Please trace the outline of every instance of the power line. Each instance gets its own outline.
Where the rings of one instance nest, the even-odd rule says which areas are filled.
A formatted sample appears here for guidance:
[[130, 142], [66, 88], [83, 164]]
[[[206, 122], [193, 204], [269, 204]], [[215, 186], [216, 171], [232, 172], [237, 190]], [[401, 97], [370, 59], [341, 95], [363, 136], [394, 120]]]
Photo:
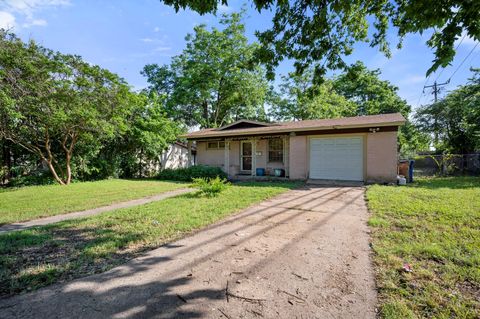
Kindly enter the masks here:
[[423, 86], [422, 91], [417, 101], [417, 108], [419, 105], [420, 101], [423, 96], [425, 92], [425, 85], [427, 84], [428, 80], [429, 79], [431, 75], [429, 75], [426, 79]]
[[[455, 49], [455, 51], [456, 53], [458, 49], [461, 44], [467, 35], [467, 33], [464, 33], [464, 34], [460, 41], [457, 45]], [[438, 75], [435, 80], [436, 82], [439, 79], [445, 69], [446, 68], [442, 68], [441, 72]]]
[[479, 44], [480, 42], [477, 42], [470, 52], [467, 55], [462, 61], [460, 64], [452, 74], [449, 78], [448, 81], [448, 83], [460, 68], [463, 64], [473, 52]]

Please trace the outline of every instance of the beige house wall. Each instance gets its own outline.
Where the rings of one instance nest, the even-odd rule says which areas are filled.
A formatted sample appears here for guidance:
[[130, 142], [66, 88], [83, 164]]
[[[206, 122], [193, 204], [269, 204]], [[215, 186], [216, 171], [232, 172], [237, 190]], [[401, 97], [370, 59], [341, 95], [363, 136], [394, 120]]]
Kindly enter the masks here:
[[290, 136], [289, 151], [289, 164], [290, 166], [289, 171], [289, 175], [290, 179], [306, 179], [308, 170], [307, 163], [307, 136]]
[[366, 156], [367, 160], [366, 175], [366, 183], [387, 182], [396, 182], [397, 170], [397, 132], [393, 132], [384, 132], [368, 133], [367, 136]]
[[[382, 182], [395, 182], [397, 174], [397, 132], [387, 132], [363, 133], [358, 135], [365, 136], [364, 140], [365, 182], [369, 183]], [[289, 136], [288, 153], [289, 175], [290, 179], [308, 179], [309, 173], [308, 161], [309, 155], [309, 148], [308, 143], [310, 136]], [[201, 165], [207, 165], [223, 168], [225, 161], [225, 154], [223, 149], [219, 150], [207, 150], [206, 146], [206, 142], [197, 142], [197, 163]], [[256, 168], [265, 168], [267, 175], [273, 174], [273, 168], [285, 168], [283, 162], [273, 163], [268, 162], [268, 139], [259, 139], [256, 143]], [[231, 141], [229, 152], [229, 176], [234, 176], [240, 173], [240, 141]]]
[[223, 149], [213, 150], [207, 150], [207, 143], [205, 142], [197, 142], [197, 162], [199, 165], [203, 165], [219, 167], [223, 167], [224, 163], [224, 151]]

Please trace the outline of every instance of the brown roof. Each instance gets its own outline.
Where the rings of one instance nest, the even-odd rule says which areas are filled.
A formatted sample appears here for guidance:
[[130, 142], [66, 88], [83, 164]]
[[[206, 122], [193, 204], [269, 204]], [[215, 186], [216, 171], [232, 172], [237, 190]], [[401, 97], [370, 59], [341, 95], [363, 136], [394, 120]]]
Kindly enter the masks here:
[[295, 132], [315, 130], [341, 129], [352, 128], [370, 127], [393, 126], [399, 126], [405, 124], [405, 118], [399, 113], [391, 113], [389, 114], [384, 114], [330, 119], [310, 120], [272, 123], [266, 124], [268, 126], [233, 129], [211, 128], [188, 133], [182, 136], [188, 139], [192, 139], [218, 137], [246, 135], [270, 134], [290, 132]]

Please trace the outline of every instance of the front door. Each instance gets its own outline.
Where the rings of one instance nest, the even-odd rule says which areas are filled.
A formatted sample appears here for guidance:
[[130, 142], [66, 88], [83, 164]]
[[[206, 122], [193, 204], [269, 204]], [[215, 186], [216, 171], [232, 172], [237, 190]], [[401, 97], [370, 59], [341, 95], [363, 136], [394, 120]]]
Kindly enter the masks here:
[[241, 170], [244, 171], [251, 171], [252, 167], [252, 143], [248, 141], [242, 141], [241, 144]]

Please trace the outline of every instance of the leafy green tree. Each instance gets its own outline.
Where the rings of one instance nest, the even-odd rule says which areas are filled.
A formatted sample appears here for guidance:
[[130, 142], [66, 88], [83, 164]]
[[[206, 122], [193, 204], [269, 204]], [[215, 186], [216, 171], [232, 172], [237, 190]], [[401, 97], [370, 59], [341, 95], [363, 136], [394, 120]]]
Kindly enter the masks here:
[[411, 110], [406, 101], [399, 97], [397, 87], [393, 85], [388, 81], [380, 79], [381, 72], [379, 69], [373, 70], [369, 70], [363, 63], [359, 61], [349, 67], [347, 71], [334, 78], [334, 87], [337, 92], [357, 104], [356, 115], [366, 115], [401, 112], [406, 118]]
[[66, 55], [46, 49], [32, 41], [25, 43], [12, 34], [0, 30], [0, 137], [9, 140], [36, 155], [47, 165], [56, 181], [61, 185], [70, 184], [72, 177], [71, 165], [76, 148], [88, 148], [97, 147], [100, 142], [113, 137], [127, 128], [126, 116], [130, 111], [130, 101], [132, 94], [127, 84], [115, 74], [83, 61], [79, 56]]
[[[268, 75], [272, 78], [274, 74], [274, 68], [285, 58], [296, 60], [297, 73], [302, 73], [310, 64], [316, 64], [316, 79], [321, 79], [327, 69], [346, 68], [344, 57], [353, 53], [353, 44], [364, 41], [390, 57], [390, 45], [387, 39], [388, 30], [393, 27], [396, 31], [399, 39], [397, 47], [401, 48], [403, 38], [409, 34], [422, 34], [431, 30], [432, 34], [426, 43], [434, 51], [435, 57], [427, 75], [441, 66], [446, 67], [455, 57], [454, 41], [464, 32], [475, 40], [480, 42], [480, 2], [476, 0], [431, 1], [427, 0], [408, 1], [400, 0], [362, 0], [330, 0], [322, 1], [300, 0], [285, 1], [275, 0], [250, 0], [258, 11], [274, 11], [272, 28], [256, 34], [262, 46], [256, 56], [267, 64]], [[181, 8], [189, 8], [201, 14], [216, 12], [219, 4], [228, 5], [228, 0], [160, 0], [166, 4], [174, 7], [177, 12]]]
[[466, 85], [461, 86], [451, 92], [443, 99], [435, 103], [423, 106], [416, 111], [415, 119], [420, 128], [431, 135], [437, 137], [434, 141], [434, 146], [437, 151], [446, 151], [452, 153], [466, 154], [480, 150], [480, 69], [472, 69], [473, 75]]
[[332, 81], [327, 80], [320, 84], [313, 84], [313, 70], [309, 70], [300, 76], [293, 73], [283, 77], [283, 82], [280, 86], [280, 94], [274, 103], [271, 114], [275, 118], [281, 120], [303, 120], [325, 118], [334, 118], [354, 115], [356, 110], [356, 104], [350, 101], [335, 91]]
[[220, 22], [224, 26], [223, 30], [212, 28], [209, 32], [205, 25], [196, 26], [193, 33], [186, 37], [187, 47], [180, 55], [173, 57], [171, 64], [162, 66], [155, 64], [145, 66], [142, 73], [146, 76], [149, 83], [148, 91], [166, 98], [164, 107], [167, 115], [190, 126], [197, 125], [204, 127], [216, 127], [221, 126], [240, 118], [255, 119], [265, 119], [264, 105], [269, 88], [264, 71], [257, 63], [253, 63], [253, 55], [258, 45], [249, 43], [245, 35], [245, 28], [241, 21], [243, 13], [234, 13], [230, 15], [224, 15]]

